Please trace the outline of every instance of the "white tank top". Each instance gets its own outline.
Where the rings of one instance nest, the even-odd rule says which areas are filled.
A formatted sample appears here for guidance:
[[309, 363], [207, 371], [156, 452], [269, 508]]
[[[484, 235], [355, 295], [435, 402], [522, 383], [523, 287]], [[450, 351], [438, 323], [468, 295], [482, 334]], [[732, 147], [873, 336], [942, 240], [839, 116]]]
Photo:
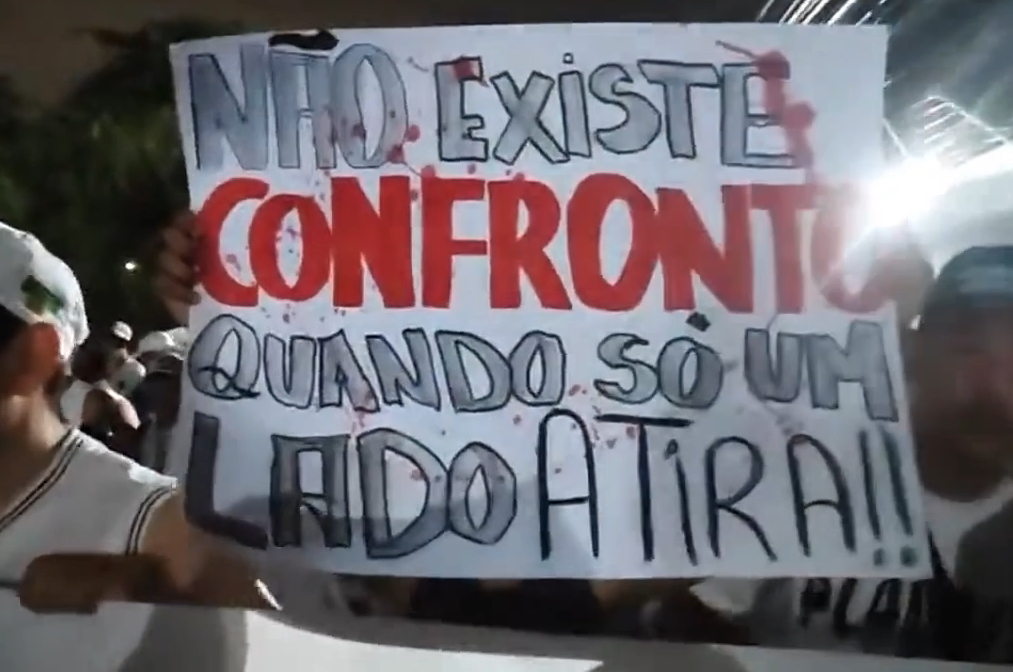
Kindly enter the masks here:
[[[0, 514], [0, 580], [19, 580], [32, 559], [53, 552], [102, 552], [116, 554], [136, 552], [142, 544], [152, 512], [175, 491], [176, 480], [155, 473], [107, 449], [103, 444], [73, 429], [61, 440], [47, 469]], [[13, 672], [73, 670], [77, 672], [111, 672], [117, 670], [141, 640], [153, 607], [147, 605], [105, 604], [93, 615], [39, 615], [22, 608], [14, 591], [0, 591], [0, 671]]]

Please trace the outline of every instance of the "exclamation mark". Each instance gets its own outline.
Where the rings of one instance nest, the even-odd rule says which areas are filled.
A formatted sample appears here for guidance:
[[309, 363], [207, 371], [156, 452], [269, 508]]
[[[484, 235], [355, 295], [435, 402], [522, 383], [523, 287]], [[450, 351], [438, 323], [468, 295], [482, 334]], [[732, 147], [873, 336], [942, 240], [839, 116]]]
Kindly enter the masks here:
[[[865, 502], [870, 528], [876, 541], [880, 543], [882, 535], [881, 524], [876, 493], [875, 472], [873, 468], [869, 440], [869, 433], [865, 430], [861, 430], [859, 434], [859, 443]], [[873, 553], [873, 565], [880, 566], [885, 565], [885, 552], [883, 548], [876, 548]]]
[[[879, 428], [887, 461], [888, 471], [891, 487], [892, 498], [897, 515], [904, 533], [910, 537], [913, 536], [913, 526], [907, 493], [903, 478], [902, 466], [899, 447], [894, 436], [881, 425]], [[903, 566], [909, 567], [917, 563], [918, 557], [917, 550], [912, 546], [904, 546], [900, 552], [900, 561]]]

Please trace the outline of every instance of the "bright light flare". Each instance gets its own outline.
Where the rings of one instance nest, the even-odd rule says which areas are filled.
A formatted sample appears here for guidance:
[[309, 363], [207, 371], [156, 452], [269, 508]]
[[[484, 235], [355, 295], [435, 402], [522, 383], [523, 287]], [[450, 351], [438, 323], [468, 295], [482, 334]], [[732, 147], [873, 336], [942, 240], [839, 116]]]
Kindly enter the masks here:
[[909, 159], [880, 176], [868, 185], [866, 193], [868, 211], [873, 224], [878, 227], [890, 227], [918, 219], [926, 214], [955, 182], [952, 172], [938, 163], [928, 159]]
[[127, 260], [123, 265], [124, 270], [129, 273], [135, 272], [137, 270], [138, 266], [137, 262], [132, 260]]

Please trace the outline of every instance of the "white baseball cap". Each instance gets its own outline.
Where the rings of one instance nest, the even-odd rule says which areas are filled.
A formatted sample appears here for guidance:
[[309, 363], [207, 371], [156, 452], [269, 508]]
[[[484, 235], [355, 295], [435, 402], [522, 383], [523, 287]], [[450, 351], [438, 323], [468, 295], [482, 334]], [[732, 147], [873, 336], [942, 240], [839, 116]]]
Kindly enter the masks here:
[[164, 332], [170, 336], [174, 344], [174, 351], [181, 356], [185, 356], [189, 349], [193, 339], [191, 333], [187, 327], [178, 327]]
[[53, 325], [59, 336], [61, 358], [67, 362], [77, 347], [83, 343], [89, 332], [84, 300], [79, 283], [68, 265], [46, 249], [34, 235], [14, 228], [0, 222], [0, 305], [27, 323], [44, 322]]
[[161, 354], [171, 352], [177, 348], [177, 344], [169, 332], [161, 331], [156, 331], [145, 335], [138, 343], [136, 350], [136, 356], [148, 354]]
[[133, 332], [131, 327], [123, 321], [117, 321], [111, 327], [110, 332], [112, 335], [121, 340], [127, 342], [131, 341], [133, 337]]

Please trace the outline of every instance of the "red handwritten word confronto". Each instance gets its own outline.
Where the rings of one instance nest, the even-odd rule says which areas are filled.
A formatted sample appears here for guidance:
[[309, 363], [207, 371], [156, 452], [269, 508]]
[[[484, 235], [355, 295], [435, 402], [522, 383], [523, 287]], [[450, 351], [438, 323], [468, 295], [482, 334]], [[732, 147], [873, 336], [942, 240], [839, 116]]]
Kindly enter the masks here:
[[[730, 313], [751, 313], [754, 303], [753, 210], [766, 212], [772, 233], [775, 305], [781, 314], [804, 311], [804, 255], [815, 283], [831, 306], [852, 312], [870, 312], [883, 305], [886, 293], [876, 278], [859, 289], [849, 288], [835, 272], [845, 250], [845, 215], [852, 202], [845, 191], [822, 198], [807, 252], [801, 248], [800, 213], [816, 208], [817, 192], [811, 185], [726, 185], [722, 187], [724, 245], [718, 246], [685, 190], [659, 187], [654, 199], [625, 176], [593, 173], [582, 180], [564, 203], [546, 183], [533, 180], [424, 177], [421, 181], [421, 293], [417, 295], [412, 260], [413, 208], [411, 182], [407, 176], [381, 176], [378, 204], [373, 204], [356, 177], [332, 178], [332, 207], [329, 216], [310, 195], [271, 194], [267, 181], [248, 177], [226, 180], [211, 193], [198, 214], [207, 234], [202, 283], [211, 298], [227, 306], [252, 307], [264, 296], [298, 303], [318, 296], [330, 282], [334, 307], [362, 307], [368, 269], [386, 308], [450, 308], [453, 291], [453, 259], [459, 256], [488, 256], [490, 308], [515, 309], [521, 306], [521, 280], [526, 276], [543, 308], [566, 310], [578, 305], [605, 311], [629, 311], [639, 307], [659, 266], [663, 277], [663, 310], [690, 310], [696, 307], [692, 279], [695, 274]], [[221, 258], [219, 239], [225, 220], [238, 205], [251, 201], [257, 203], [248, 231], [249, 267], [255, 282], [246, 285], [232, 276]], [[619, 277], [613, 281], [604, 277], [600, 247], [605, 213], [618, 200], [628, 206], [632, 241]], [[289, 283], [279, 268], [277, 241], [287, 216], [295, 212], [301, 229], [302, 257], [296, 279]], [[483, 239], [454, 238], [454, 203], [485, 200], [489, 208], [488, 236]], [[572, 293], [545, 248], [558, 236], [565, 236]], [[527, 226], [521, 230], [522, 208], [527, 211]]]

